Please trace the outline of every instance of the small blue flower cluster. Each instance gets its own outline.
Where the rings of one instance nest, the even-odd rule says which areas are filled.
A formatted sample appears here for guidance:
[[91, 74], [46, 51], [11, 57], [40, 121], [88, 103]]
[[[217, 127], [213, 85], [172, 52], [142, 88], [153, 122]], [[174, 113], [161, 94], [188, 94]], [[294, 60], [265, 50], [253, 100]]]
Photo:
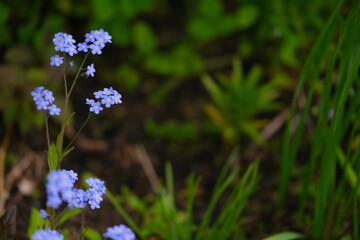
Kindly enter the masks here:
[[107, 231], [102, 235], [106, 238], [109, 238], [115, 240], [133, 240], [135, 239], [135, 235], [130, 228], [129, 228], [122, 224], [120, 224], [120, 225], [107, 228]]
[[101, 104], [105, 105], [108, 109], [111, 105], [118, 104], [122, 103], [121, 99], [122, 97], [120, 93], [119, 93], [111, 87], [109, 88], [105, 88], [101, 91], [102, 90], [93, 93], [96, 99], [99, 99], [99, 101], [95, 101], [91, 99], [86, 99], [86, 104], [90, 105], [90, 112], [94, 112], [96, 114], [100, 114], [98, 113], [104, 109], [101, 105]]
[[[65, 33], [60, 32], [55, 34], [53, 41], [55, 45], [55, 50], [62, 52], [67, 53], [71, 56], [80, 52], [87, 52], [91, 50], [91, 54], [101, 54], [102, 52], [101, 50], [104, 48], [106, 43], [111, 43], [112, 36], [107, 32], [102, 29], [98, 30], [93, 30], [85, 35], [85, 41], [76, 45], [76, 41], [74, 40], [72, 35]], [[56, 55], [50, 58], [50, 66], [60, 66], [63, 62], [63, 57]], [[94, 76], [95, 69], [93, 65], [88, 66], [86, 74], [88, 75]], [[74, 66], [71, 63], [70, 66]]]
[[54, 104], [52, 104], [55, 100], [54, 96], [52, 91], [48, 90], [41, 86], [42, 87], [39, 87], [35, 88], [35, 90], [31, 92], [31, 96], [33, 96], [33, 99], [37, 106], [37, 109], [40, 110], [48, 110], [50, 115], [60, 115], [61, 109], [59, 108]]
[[47, 229], [45, 230], [38, 230], [32, 235], [31, 240], [62, 240], [64, 239], [63, 235], [54, 230], [51, 230]]
[[[48, 176], [48, 182], [46, 188], [48, 196], [47, 201], [47, 206], [52, 207], [56, 209], [60, 206], [62, 202], [67, 202], [69, 207], [84, 208], [88, 204], [90, 205], [91, 209], [100, 208], [100, 204], [103, 199], [102, 196], [106, 190], [104, 182], [98, 179], [94, 178], [90, 178], [86, 180], [90, 188], [85, 191], [82, 189], [78, 189], [74, 188], [74, 182], [78, 179], [77, 174], [72, 170], [55, 170], [50, 172]], [[46, 212], [43, 209], [38, 216], [45, 218], [48, 216]]]
[[47, 178], [48, 181], [46, 185], [47, 199], [47, 206], [52, 207], [56, 210], [62, 203], [64, 201], [70, 204], [72, 202], [73, 194], [72, 189], [73, 191], [73, 186], [74, 184], [70, 175], [67, 170], [54, 170], [49, 173], [49, 174]]
[[74, 188], [73, 191], [73, 198], [72, 203], [68, 206], [72, 207], [83, 208], [88, 204], [90, 205], [91, 209], [100, 208], [100, 204], [103, 199], [102, 197], [103, 193], [104, 195], [106, 190], [104, 182], [98, 179], [90, 178], [86, 180], [86, 181], [90, 187], [90, 188], [85, 191], [81, 189], [78, 189]]

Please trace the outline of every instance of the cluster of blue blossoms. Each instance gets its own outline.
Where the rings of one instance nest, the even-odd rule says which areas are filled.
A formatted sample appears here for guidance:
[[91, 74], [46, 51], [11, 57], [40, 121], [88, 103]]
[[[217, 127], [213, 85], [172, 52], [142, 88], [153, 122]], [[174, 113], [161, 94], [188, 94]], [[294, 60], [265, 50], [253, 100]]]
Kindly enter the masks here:
[[133, 240], [135, 239], [135, 235], [130, 228], [129, 228], [122, 224], [120, 224], [120, 225], [112, 227], [109, 227], [105, 233], [102, 235], [106, 238], [109, 238], [115, 240]]
[[90, 178], [86, 180], [86, 181], [90, 187], [90, 188], [85, 191], [82, 189], [78, 189], [74, 188], [73, 191], [73, 199], [70, 205], [69, 206], [71, 207], [84, 208], [88, 203], [91, 208], [91, 209], [100, 208], [100, 204], [103, 199], [101, 195], [105, 194], [106, 189], [103, 181], [102, 181], [98, 179]]
[[45, 230], [38, 230], [32, 235], [31, 240], [62, 240], [64, 239], [63, 235], [54, 230], [51, 230], [47, 229]]
[[[80, 52], [86, 52], [91, 51], [92, 54], [101, 54], [104, 47], [106, 43], [111, 43], [112, 36], [106, 31], [102, 29], [98, 30], [93, 30], [85, 35], [85, 42], [76, 44], [76, 42], [72, 35], [65, 33], [60, 32], [55, 34], [53, 41], [56, 51], [67, 53], [71, 56]], [[60, 66], [63, 62], [65, 58], [58, 56], [60, 55], [55, 55], [50, 58], [50, 66]], [[95, 77], [94, 76], [95, 69], [93, 64], [87, 66], [87, 70], [86, 74], [89, 76]], [[71, 67], [73, 64], [70, 64]]]
[[[91, 209], [100, 208], [100, 204], [103, 199], [102, 196], [106, 190], [104, 182], [98, 179], [90, 178], [86, 180], [90, 187], [90, 188], [86, 190], [74, 188], [74, 184], [77, 179], [77, 173], [71, 170], [70, 171], [62, 170], [55, 170], [50, 172], [48, 176], [48, 182], [46, 185], [47, 197], [47, 206], [57, 209], [63, 202], [67, 202], [69, 207], [84, 208], [88, 204], [90, 205]], [[40, 216], [47, 218], [46, 217], [48, 216], [40, 210]]]
[[33, 99], [36, 105], [38, 110], [48, 110], [50, 115], [60, 115], [61, 109], [59, 108], [54, 104], [53, 103], [55, 100], [54, 96], [52, 91], [48, 90], [41, 86], [42, 87], [39, 87], [35, 88], [35, 90], [31, 92], [31, 96], [33, 96]]
[[109, 88], [104, 88], [104, 90], [101, 90], [93, 93], [96, 99], [99, 99], [99, 101], [95, 101], [92, 99], [86, 99], [86, 105], [87, 103], [90, 107], [90, 112], [94, 112], [96, 114], [100, 114], [98, 113], [104, 109], [101, 105], [102, 103], [105, 107], [109, 108], [111, 105], [118, 104], [122, 103], [121, 98], [122, 97], [120, 93], [119, 93], [111, 87]]

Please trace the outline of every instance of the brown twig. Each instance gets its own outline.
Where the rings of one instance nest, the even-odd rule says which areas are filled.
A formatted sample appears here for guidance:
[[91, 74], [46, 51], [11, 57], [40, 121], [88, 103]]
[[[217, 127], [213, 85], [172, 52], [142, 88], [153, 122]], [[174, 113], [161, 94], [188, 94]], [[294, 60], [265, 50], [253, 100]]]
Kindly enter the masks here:
[[156, 193], [158, 193], [159, 185], [159, 180], [151, 160], [146, 150], [143, 145], [139, 145], [134, 147], [134, 151], [135, 155], [140, 163], [149, 181], [153, 191]]
[[14, 125], [10, 124], [6, 126], [4, 138], [2, 144], [1, 142], [0, 151], [0, 215], [2, 214], [4, 207], [4, 202], [5, 196], [4, 192], [5, 176], [5, 161], [6, 153], [10, 144], [11, 137], [12, 133], [13, 126]]

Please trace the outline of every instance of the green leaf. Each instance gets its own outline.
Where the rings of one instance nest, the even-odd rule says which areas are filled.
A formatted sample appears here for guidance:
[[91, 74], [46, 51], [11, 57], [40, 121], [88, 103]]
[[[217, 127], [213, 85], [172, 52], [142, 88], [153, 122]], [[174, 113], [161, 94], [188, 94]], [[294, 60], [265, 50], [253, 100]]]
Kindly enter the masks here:
[[75, 112], [74, 112], [72, 113], [71, 113], [64, 123], [64, 127], [66, 127], [69, 123], [73, 116], [74, 116]]
[[55, 221], [55, 225], [58, 226], [64, 222], [68, 219], [74, 216], [79, 214], [80, 212], [81, 214], [81, 209], [77, 208], [72, 208], [74, 209], [68, 209], [64, 211], [61, 215], [59, 215]]
[[52, 170], [57, 169], [58, 159], [58, 155], [56, 147], [53, 143], [52, 145], [51, 143], [50, 148], [48, 152], [48, 162], [50, 170]]
[[301, 234], [293, 232], [286, 232], [282, 233], [276, 234], [275, 235], [268, 237], [262, 240], [288, 240], [301, 239], [305, 239], [305, 236]]
[[0, 23], [1, 25], [5, 23], [6, 23], [6, 22], [9, 17], [11, 12], [10, 8], [3, 3], [0, 2]]
[[69, 149], [63, 152], [62, 153], [59, 158], [59, 162], [60, 161], [74, 149], [75, 147], [74, 146]]
[[223, 6], [222, 1], [216, 0], [203, 0], [201, 1], [200, 2], [200, 6], [199, 11], [201, 15], [208, 18], [219, 17], [223, 14]]
[[157, 43], [156, 37], [153, 31], [149, 25], [144, 22], [138, 22], [133, 25], [132, 31], [132, 35], [135, 47], [139, 52], [146, 53], [152, 52], [156, 47]]
[[237, 20], [238, 26], [242, 29], [246, 29], [250, 27], [255, 23], [258, 18], [259, 14], [259, 12], [258, 8], [252, 5], [245, 5], [241, 7], [240, 7], [238, 11], [237, 12]]
[[93, 0], [92, 3], [93, 10], [96, 18], [97, 18], [101, 21], [106, 21], [112, 19], [116, 14], [117, 9], [114, 7], [115, 3], [114, 0], [103, 0], [101, 1]]
[[30, 217], [30, 221], [28, 229], [28, 235], [31, 236], [32, 236], [35, 231], [40, 228], [45, 224], [45, 220], [39, 216], [39, 210], [33, 207], [31, 209]]
[[84, 236], [88, 238], [90, 240], [102, 240], [102, 235], [97, 231], [91, 228], [87, 228], [85, 231]]

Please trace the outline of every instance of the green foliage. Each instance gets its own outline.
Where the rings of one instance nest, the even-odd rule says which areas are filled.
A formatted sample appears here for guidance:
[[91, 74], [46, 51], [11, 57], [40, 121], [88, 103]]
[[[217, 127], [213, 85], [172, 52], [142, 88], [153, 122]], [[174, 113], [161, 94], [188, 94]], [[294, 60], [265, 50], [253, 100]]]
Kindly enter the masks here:
[[85, 231], [84, 236], [90, 240], [101, 240], [103, 239], [101, 234], [97, 231], [91, 228], [87, 228]]
[[61, 214], [59, 214], [55, 220], [55, 226], [59, 226], [60, 225], [67, 220], [72, 217], [77, 215], [81, 213], [82, 209], [76, 208], [72, 208], [74, 209], [68, 209], [64, 210]]
[[[183, 191], [176, 191], [174, 187], [172, 166], [168, 163], [166, 166], [165, 171], [166, 178], [164, 187], [162, 187], [158, 195], [149, 197], [143, 201], [130, 192], [125, 190], [121, 196], [117, 199], [109, 192], [106, 193], [110, 201], [115, 207], [119, 213], [142, 239], [152, 236], [155, 236], [160, 239], [215, 239], [219, 240], [224, 239], [228, 239], [238, 231], [241, 224], [241, 214], [248, 199], [255, 190], [259, 179], [258, 172], [258, 161], [253, 162], [244, 174], [240, 178], [238, 169], [230, 171], [230, 167], [238, 151], [234, 151], [222, 169], [213, 190], [209, 204], [199, 224], [194, 222], [194, 217], [193, 212], [199, 199], [196, 197], [201, 179], [193, 174], [187, 179], [187, 188]], [[121, 206], [120, 202], [125, 202], [138, 213], [142, 223], [141, 230], [136, 226], [134, 222], [125, 212]], [[175, 202], [178, 196], [175, 192], [185, 196], [186, 209], [178, 209]], [[215, 214], [215, 209], [220, 210], [218, 214]], [[220, 200], [226, 202], [220, 205]]]
[[146, 132], [154, 137], [159, 139], [163, 139], [183, 141], [191, 141], [197, 138], [198, 134], [197, 126], [195, 123], [191, 122], [181, 123], [172, 121], [160, 124], [158, 124], [152, 120], [149, 120], [145, 122], [145, 128]]
[[[354, 220], [353, 233], [354, 239], [358, 238], [357, 228], [359, 228], [358, 217], [359, 183], [358, 179], [360, 167], [356, 160], [360, 153], [360, 149], [356, 140], [359, 133], [359, 122], [360, 118], [359, 111], [360, 95], [358, 91], [352, 91], [359, 87], [360, 80], [358, 74], [360, 63], [360, 52], [359, 48], [360, 36], [358, 29], [360, 18], [360, 1], [355, 1], [345, 22], [338, 13], [342, 2], [340, 1], [332, 16], [316, 42], [305, 64], [292, 104], [291, 114], [287, 125], [281, 164], [280, 189], [280, 204], [284, 201], [286, 190], [295, 160], [300, 147], [300, 141], [304, 133], [306, 119], [309, 115], [310, 107], [316, 85], [322, 79], [321, 75], [323, 70], [327, 73], [323, 81], [324, 86], [320, 97], [321, 101], [313, 138], [311, 142], [309, 158], [304, 171], [304, 181], [299, 212], [302, 219], [306, 208], [315, 200], [315, 208], [313, 222], [313, 238], [318, 239], [334, 239], [342, 234], [346, 215], [351, 214]], [[296, 101], [299, 97], [300, 92], [308, 82], [309, 88], [306, 94], [306, 103], [301, 112], [300, 121], [294, 136], [290, 134]], [[310, 183], [314, 175], [318, 176], [316, 183], [317, 190], [314, 196], [309, 196]], [[334, 49], [331, 44], [338, 22], [341, 27], [340, 34]], [[336, 73], [336, 84], [332, 85]], [[322, 70], [323, 62], [327, 68]]]
[[273, 235], [264, 239], [265, 240], [292, 240], [301, 239], [305, 239], [305, 236], [302, 235], [298, 233], [292, 232], [283, 232], [285, 233], [281, 233]]
[[45, 220], [39, 216], [40, 211], [37, 209], [33, 207], [31, 209], [30, 219], [30, 223], [28, 227], [28, 236], [32, 236], [35, 231], [43, 227], [45, 223]]
[[219, 74], [218, 79], [220, 86], [208, 75], [202, 76], [202, 82], [212, 97], [213, 103], [205, 106], [205, 111], [208, 115], [221, 130], [223, 135], [224, 139], [230, 142], [236, 142], [240, 134], [244, 133], [259, 143], [263, 142], [259, 129], [258, 122], [255, 121], [257, 116], [263, 113], [274, 110], [279, 108], [279, 104], [275, 100], [278, 95], [278, 89], [270, 82], [262, 85], [258, 84], [262, 74], [262, 69], [258, 66], [254, 66], [246, 77], [243, 74], [241, 64], [238, 60], [234, 60], [232, 76], [228, 77]]

